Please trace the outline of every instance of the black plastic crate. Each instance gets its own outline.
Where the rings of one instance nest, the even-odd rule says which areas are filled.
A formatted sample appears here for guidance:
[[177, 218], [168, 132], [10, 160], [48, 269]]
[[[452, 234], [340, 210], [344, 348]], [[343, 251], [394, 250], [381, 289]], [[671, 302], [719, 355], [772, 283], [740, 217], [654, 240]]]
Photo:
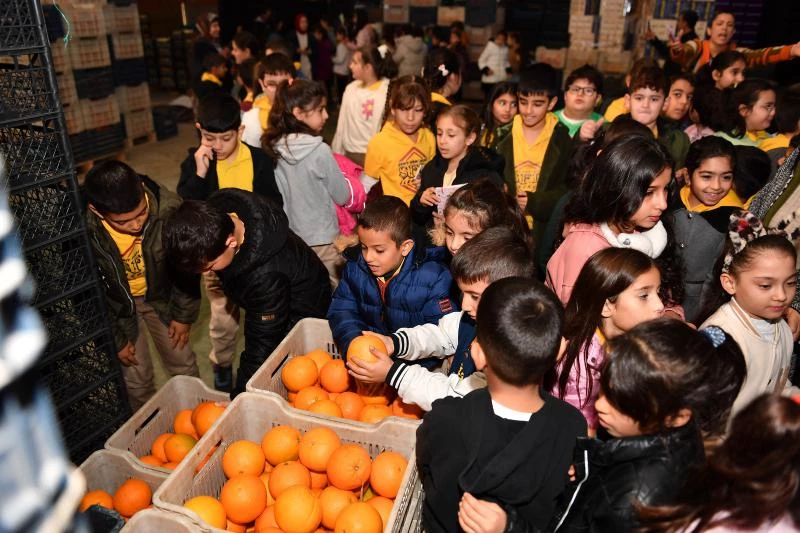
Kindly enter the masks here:
[[178, 127], [176, 118], [173, 110], [169, 107], [156, 107], [152, 109], [154, 127], [157, 139], [160, 141], [178, 135]]
[[8, 188], [12, 190], [38, 182], [43, 182], [65, 177], [71, 172], [71, 167], [62, 138], [62, 132], [57, 120], [53, 119], [35, 125], [31, 124], [16, 126], [0, 127], [0, 150], [6, 158]]
[[63, 19], [61, 14], [55, 5], [45, 5], [42, 6], [46, 30], [49, 41], [52, 42], [62, 39], [65, 35], [64, 28], [62, 22]]
[[17, 222], [19, 235], [24, 248], [29, 248], [80, 231], [83, 226], [82, 217], [73, 179], [69, 177], [58, 181], [9, 192], [9, 204]]
[[[0, 60], [0, 125], [26, 121], [33, 121], [47, 114], [55, 113], [58, 109], [58, 97], [57, 90], [48, 75], [50, 69], [43, 49], [38, 53], [34, 53], [9, 56], [3, 56]], [[9, 0], [4, 0], [1, 4], [5, 4]], [[4, 27], [0, 33], [6, 32]]]
[[93, 69], [79, 69], [73, 70], [73, 74], [79, 99], [97, 99], [104, 98], [114, 93], [115, 89], [115, 83], [114, 72], [111, 67], [104, 67]]
[[147, 82], [147, 66], [144, 58], [136, 58], [134, 59], [128, 59], [116, 60], [112, 63], [115, 85], [119, 86], [124, 85], [138, 85]]
[[90, 287], [82, 291], [37, 307], [49, 337], [49, 342], [46, 349], [45, 360], [52, 360], [58, 355], [92, 339], [108, 327], [106, 318], [103, 313], [104, 306], [99, 288]]
[[47, 41], [41, 25], [39, 8], [37, 0], [1, 0], [0, 5], [0, 26], [2, 30], [0, 34], [0, 50], [10, 52], [46, 46]]
[[90, 160], [92, 151], [91, 135], [87, 130], [76, 134], [69, 135], [69, 140], [74, 163], [78, 163]]
[[92, 266], [89, 254], [91, 253], [86, 238], [80, 235], [24, 251], [26, 260], [29, 267], [29, 271], [36, 283], [36, 293], [33, 303], [37, 305], [42, 305], [60, 296], [90, 287], [95, 283]]
[[121, 123], [116, 123], [105, 127], [88, 130], [91, 136], [92, 144], [94, 148], [92, 155], [93, 158], [114, 154], [124, 149], [125, 135], [125, 131]]

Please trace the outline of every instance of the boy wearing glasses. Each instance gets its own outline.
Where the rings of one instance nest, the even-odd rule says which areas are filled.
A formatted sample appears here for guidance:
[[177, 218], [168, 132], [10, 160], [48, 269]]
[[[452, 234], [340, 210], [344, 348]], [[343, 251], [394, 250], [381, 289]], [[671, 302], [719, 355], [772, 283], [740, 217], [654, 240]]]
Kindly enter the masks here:
[[253, 74], [256, 86], [254, 88], [256, 95], [251, 109], [242, 115], [242, 124], [244, 129], [241, 140], [250, 145], [260, 147], [262, 134], [266, 131], [268, 118], [278, 86], [282, 81], [290, 81], [294, 79], [295, 71], [294, 64], [291, 58], [280, 52], [272, 52], [257, 63]]
[[582, 124], [588, 120], [597, 121], [603, 116], [595, 111], [601, 100], [603, 91], [603, 78], [601, 72], [589, 65], [585, 65], [574, 70], [568, 77], [566, 81], [564, 95], [565, 107], [554, 112], [559, 121], [568, 128], [570, 137], [574, 137], [580, 129]]

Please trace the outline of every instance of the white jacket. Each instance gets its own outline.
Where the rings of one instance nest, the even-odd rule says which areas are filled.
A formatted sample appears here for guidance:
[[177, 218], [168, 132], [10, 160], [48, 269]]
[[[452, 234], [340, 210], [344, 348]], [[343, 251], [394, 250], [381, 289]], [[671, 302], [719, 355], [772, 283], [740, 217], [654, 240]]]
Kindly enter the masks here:
[[[392, 367], [386, 379], [387, 383], [396, 389], [403, 402], [416, 405], [428, 412], [434, 401], [448, 396], [461, 397], [472, 391], [486, 386], [486, 378], [482, 372], [476, 372], [462, 379], [457, 374], [447, 375], [447, 368], [442, 368], [438, 371], [431, 371], [419, 365], [410, 365], [397, 361]], [[443, 316], [437, 324], [425, 324], [410, 328], [400, 328], [392, 337], [395, 343], [395, 356], [402, 359], [412, 361], [430, 357], [444, 359], [454, 354], [457, 348], [459, 326], [463, 312], [454, 312]]]
[[499, 46], [493, 41], [489, 41], [479, 57], [478, 62], [478, 66], [481, 71], [487, 67], [491, 69], [492, 73], [482, 75], [481, 82], [490, 84], [502, 82], [508, 80], [508, 74], [506, 69], [510, 67], [509, 58], [509, 51], [507, 46]]
[[392, 56], [398, 68], [398, 77], [409, 75], [415, 75], [420, 76], [427, 53], [427, 48], [422, 38], [409, 35], [403, 35], [395, 39], [396, 50]]
[[261, 147], [261, 138], [264, 132], [261, 126], [260, 117], [260, 109], [255, 107], [254, 107], [242, 114], [242, 125], [245, 127], [242, 135], [242, 141], [251, 146], [257, 147]]

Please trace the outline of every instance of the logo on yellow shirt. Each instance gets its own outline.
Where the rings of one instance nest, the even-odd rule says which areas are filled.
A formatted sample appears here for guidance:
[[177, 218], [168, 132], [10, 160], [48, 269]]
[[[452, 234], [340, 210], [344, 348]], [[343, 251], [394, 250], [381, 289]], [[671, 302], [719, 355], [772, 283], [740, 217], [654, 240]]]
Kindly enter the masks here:
[[428, 159], [423, 152], [416, 147], [412, 147], [399, 161], [398, 168], [401, 188], [402, 187], [414, 193], [417, 191], [419, 184], [417, 180], [419, 170]]
[[531, 161], [524, 161], [515, 166], [515, 177], [517, 189], [518, 192], [534, 192], [536, 191], [541, 170], [541, 166]]

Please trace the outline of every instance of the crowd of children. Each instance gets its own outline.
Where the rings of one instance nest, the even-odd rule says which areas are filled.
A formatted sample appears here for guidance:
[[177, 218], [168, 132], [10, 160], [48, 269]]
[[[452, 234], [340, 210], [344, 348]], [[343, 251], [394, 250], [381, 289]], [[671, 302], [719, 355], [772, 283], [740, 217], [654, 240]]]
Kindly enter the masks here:
[[[144, 330], [148, 330], [170, 374], [197, 375], [196, 357], [188, 343], [188, 330], [197, 317], [201, 274], [211, 308], [209, 333], [216, 388], [238, 394], [295, 323], [306, 317], [327, 318], [341, 354], [359, 334], [374, 336], [384, 345], [372, 361], [346, 361], [353, 379], [393, 389], [401, 400], [427, 411], [417, 433], [416, 460], [424, 489], [423, 524], [426, 532], [581, 531], [800, 531], [800, 405], [782, 397], [800, 394], [795, 343], [800, 335], [800, 300], [796, 288], [800, 162], [800, 89], [748, 76], [748, 68], [800, 56], [800, 44], [761, 50], [735, 48], [733, 15], [719, 10], [709, 22], [706, 40], [692, 33], [697, 17], [685, 11], [679, 36], [658, 47], [668, 65], [638, 59], [625, 79], [626, 93], [603, 108], [604, 76], [589, 64], [564, 74], [545, 64], [525, 64], [499, 31], [478, 60], [485, 96], [483, 115], [458, 101], [464, 70], [462, 30], [454, 26], [449, 45], [427, 47], [416, 28], [403, 27], [393, 41], [381, 42], [373, 27], [362, 23], [353, 42], [343, 30], [309, 29], [308, 17], [298, 14], [288, 54], [276, 45], [266, 57], [241, 33], [233, 43], [243, 89], [239, 100], [219, 88], [227, 66], [211, 53], [199, 78], [196, 117], [199, 146], [190, 150], [180, 170], [179, 198], [121, 162], [98, 164], [86, 176], [87, 222], [103, 279], [119, 357], [132, 401], [138, 406], [153, 393], [153, 373]], [[328, 32], [338, 40], [330, 74], [347, 83], [338, 96], [325, 81], [314, 56]], [[244, 348], [234, 380], [232, 365], [241, 308], [244, 312]], [[331, 146], [322, 138], [332, 100], [341, 98]]]

